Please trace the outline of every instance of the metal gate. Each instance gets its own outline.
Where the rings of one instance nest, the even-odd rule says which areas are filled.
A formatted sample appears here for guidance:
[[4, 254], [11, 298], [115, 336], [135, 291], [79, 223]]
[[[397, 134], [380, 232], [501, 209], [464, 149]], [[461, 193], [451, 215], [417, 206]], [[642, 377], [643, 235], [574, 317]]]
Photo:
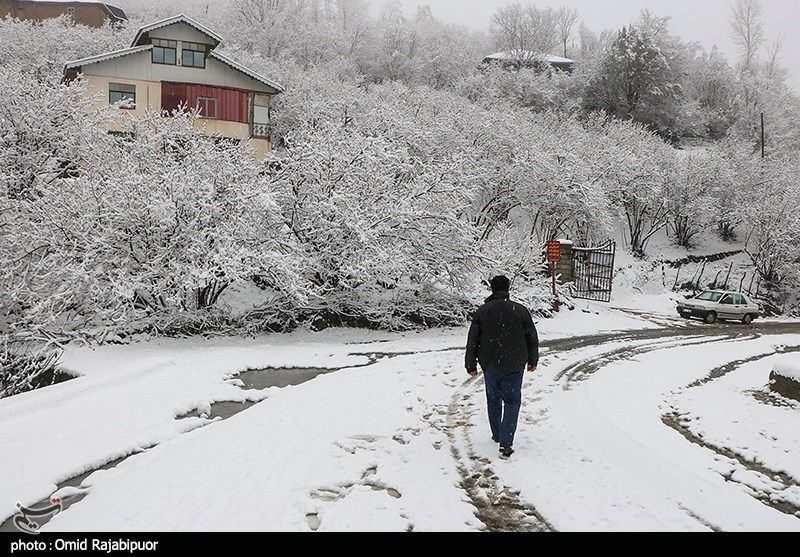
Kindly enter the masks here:
[[573, 282], [575, 290], [573, 297], [604, 302], [609, 302], [611, 297], [613, 278], [616, 243], [610, 240], [604, 244], [594, 247], [573, 247], [573, 255], [574, 277]]

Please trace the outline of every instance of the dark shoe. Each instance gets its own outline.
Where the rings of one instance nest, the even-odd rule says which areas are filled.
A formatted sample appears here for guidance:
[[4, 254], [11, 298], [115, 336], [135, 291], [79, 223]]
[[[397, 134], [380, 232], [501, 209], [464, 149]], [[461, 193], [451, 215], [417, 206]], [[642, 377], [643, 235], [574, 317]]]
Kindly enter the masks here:
[[501, 447], [500, 450], [500, 459], [506, 460], [510, 458], [511, 455], [515, 452], [512, 448], [508, 447]]

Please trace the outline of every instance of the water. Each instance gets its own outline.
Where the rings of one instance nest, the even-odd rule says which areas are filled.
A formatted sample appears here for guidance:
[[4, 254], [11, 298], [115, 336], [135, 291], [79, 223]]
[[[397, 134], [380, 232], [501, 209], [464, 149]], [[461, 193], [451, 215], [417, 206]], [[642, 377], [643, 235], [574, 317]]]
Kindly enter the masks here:
[[[337, 371], [342, 368], [267, 368], [256, 370], [248, 370], [235, 377], [244, 383], [244, 389], [252, 389], [261, 390], [273, 387], [281, 388], [305, 383], [321, 375]], [[230, 401], [219, 401], [211, 404], [210, 418], [227, 419], [253, 406], [257, 402], [247, 401], [242, 402]], [[59, 489], [68, 486], [78, 487], [88, 476], [97, 470], [107, 470], [113, 468], [128, 457], [124, 457], [109, 462], [97, 468], [73, 477], [57, 485]], [[88, 491], [64, 499], [62, 512], [88, 495]], [[0, 524], [0, 532], [18, 532], [13, 523], [13, 517]], [[175, 418], [180, 419], [198, 415], [197, 409]], [[49, 506], [49, 499], [45, 499], [33, 506], [37, 508]], [[65, 374], [56, 378], [62, 381], [73, 378], [73, 376]], [[49, 517], [39, 519], [40, 527], [49, 521]]]

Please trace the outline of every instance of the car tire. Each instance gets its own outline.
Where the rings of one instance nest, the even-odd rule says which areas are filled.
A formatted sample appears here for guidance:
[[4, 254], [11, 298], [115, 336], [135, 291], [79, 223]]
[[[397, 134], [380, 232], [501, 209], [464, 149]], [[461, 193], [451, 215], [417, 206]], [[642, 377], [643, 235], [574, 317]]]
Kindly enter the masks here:
[[748, 325], [753, 322], [753, 318], [752, 314], [745, 314], [742, 319], [742, 323], [746, 325]]
[[711, 311], [706, 314], [706, 315], [704, 319], [705, 323], [709, 324], [713, 324], [716, 323], [718, 317], [716, 312], [712, 311]]

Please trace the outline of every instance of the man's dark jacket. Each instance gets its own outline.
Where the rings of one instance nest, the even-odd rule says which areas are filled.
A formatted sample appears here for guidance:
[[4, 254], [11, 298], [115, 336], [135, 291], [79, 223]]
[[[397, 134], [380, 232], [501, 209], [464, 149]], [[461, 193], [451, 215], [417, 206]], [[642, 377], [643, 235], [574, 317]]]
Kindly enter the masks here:
[[477, 370], [477, 362], [484, 371], [489, 370], [494, 372], [511, 373], [522, 371], [527, 364], [538, 365], [538, 335], [530, 313], [526, 307], [520, 304], [510, 301], [508, 292], [494, 292], [476, 312], [469, 331], [465, 362], [467, 371]]

